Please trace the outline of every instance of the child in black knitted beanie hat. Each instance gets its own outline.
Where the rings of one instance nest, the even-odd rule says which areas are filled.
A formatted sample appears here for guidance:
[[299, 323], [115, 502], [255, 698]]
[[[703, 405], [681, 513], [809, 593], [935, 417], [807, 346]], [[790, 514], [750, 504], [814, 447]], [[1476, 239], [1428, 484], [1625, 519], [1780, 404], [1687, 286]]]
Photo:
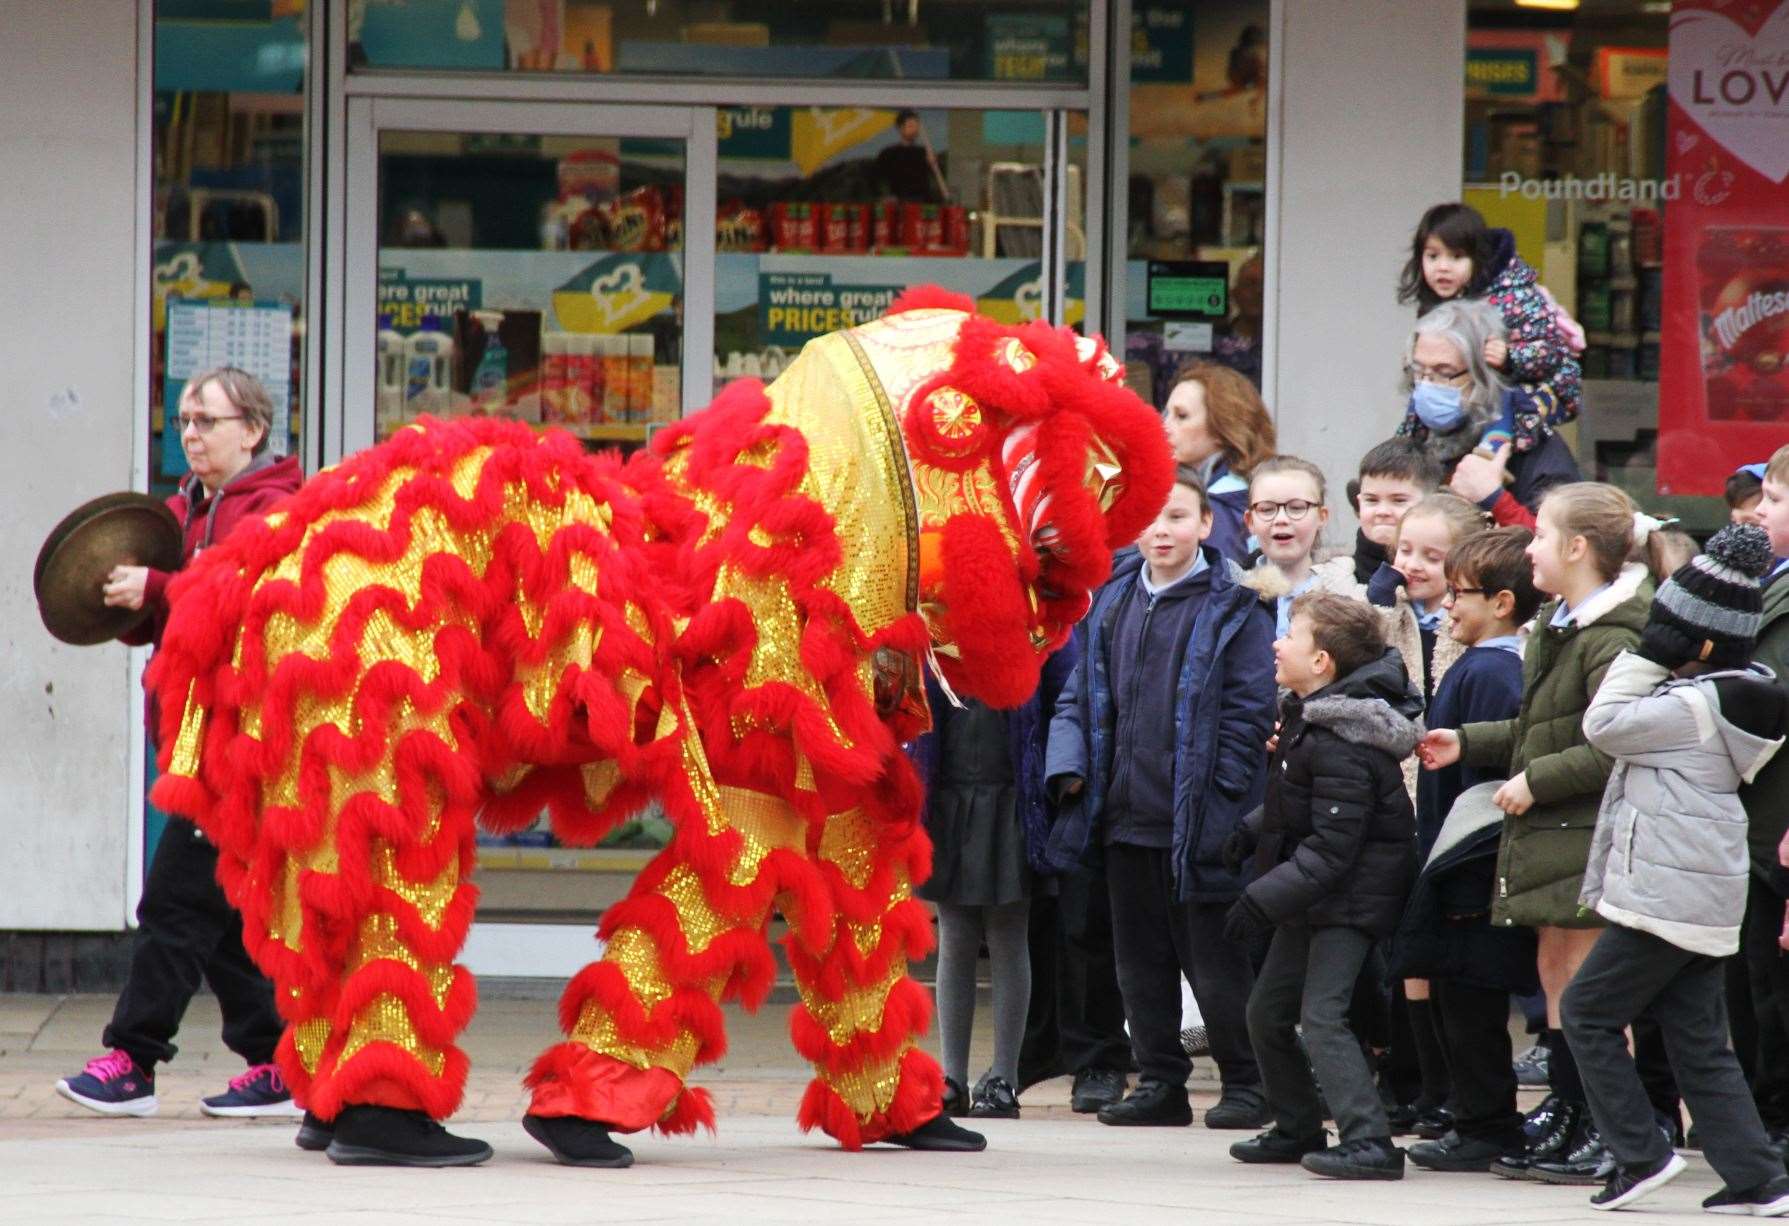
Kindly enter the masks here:
[[1601, 806], [1579, 903], [1609, 922], [1562, 998], [1563, 1025], [1602, 1139], [1617, 1163], [1592, 1207], [1615, 1210], [1649, 1194], [1686, 1169], [1654, 1118], [1627, 1046], [1624, 1029], [1644, 1012], [1661, 1027], [1680, 1090], [1702, 1134], [1704, 1154], [1726, 1185], [1702, 1204], [1709, 1212], [1771, 1216], [1789, 1215], [1789, 1178], [1772, 1146], [1729, 1042], [1722, 960], [1738, 950], [1750, 873], [1745, 813], [1736, 793], [1781, 747], [1789, 701], [1768, 669], [1747, 663], [1761, 621], [1759, 578], [1771, 561], [1767, 535], [1756, 525], [1736, 525], [1717, 532], [1704, 550], [1659, 588], [1638, 650], [1615, 657], [1582, 723], [1590, 746], [1616, 759]]

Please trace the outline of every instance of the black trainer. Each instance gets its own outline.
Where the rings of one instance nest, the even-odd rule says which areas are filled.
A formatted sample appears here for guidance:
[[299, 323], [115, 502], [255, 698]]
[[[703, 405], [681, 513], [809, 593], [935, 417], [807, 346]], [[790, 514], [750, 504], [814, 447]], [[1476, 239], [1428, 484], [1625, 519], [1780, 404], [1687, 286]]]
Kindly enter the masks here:
[[577, 1116], [548, 1117], [528, 1114], [523, 1117], [524, 1130], [547, 1149], [559, 1164], [578, 1167], [621, 1169], [632, 1165], [635, 1157], [630, 1149], [613, 1140], [606, 1125]]
[[325, 1152], [333, 1162], [343, 1165], [395, 1165], [433, 1168], [476, 1165], [492, 1158], [492, 1148], [483, 1141], [453, 1135], [423, 1112], [368, 1105], [345, 1106], [336, 1117], [334, 1135]]
[[1075, 1113], [1088, 1114], [1095, 1113], [1107, 1106], [1122, 1100], [1126, 1092], [1126, 1074], [1121, 1070], [1105, 1068], [1090, 1068], [1075, 1074], [1071, 1095], [1071, 1108]]
[[1307, 1154], [1300, 1161], [1301, 1166], [1312, 1173], [1329, 1178], [1348, 1180], [1402, 1180], [1405, 1169], [1405, 1154], [1387, 1138], [1365, 1138]]
[[307, 1110], [304, 1114], [295, 1137], [295, 1144], [302, 1150], [313, 1152], [321, 1152], [327, 1149], [334, 1136], [334, 1126]]
[[1020, 1107], [1017, 1096], [1011, 1084], [1004, 1078], [990, 1075], [977, 1085], [968, 1113], [971, 1118], [991, 1118], [1016, 1119], [1020, 1117]]
[[1682, 1173], [1688, 1164], [1674, 1152], [1654, 1162], [1629, 1166], [1617, 1165], [1603, 1188], [1590, 1198], [1591, 1207], [1600, 1210], [1614, 1210], [1622, 1208], [1650, 1194]]
[[986, 1137], [963, 1128], [941, 1113], [931, 1120], [905, 1133], [893, 1134], [883, 1139], [886, 1143], [920, 1151], [941, 1152], [980, 1152], [986, 1149]]
[[1778, 1176], [1755, 1188], [1738, 1191], [1724, 1187], [1703, 1201], [1702, 1206], [1705, 1212], [1724, 1215], [1774, 1217], [1789, 1216], [1789, 1174]]
[[1192, 1121], [1192, 1112], [1185, 1087], [1146, 1077], [1121, 1101], [1108, 1105], [1099, 1111], [1097, 1117], [1102, 1124], [1113, 1126], [1189, 1126]]
[[1409, 1160], [1424, 1169], [1442, 1172], [1485, 1172], [1499, 1159], [1509, 1154], [1521, 1152], [1520, 1146], [1508, 1146], [1483, 1138], [1464, 1137], [1457, 1131], [1451, 1130], [1438, 1139], [1419, 1142], [1408, 1147], [1406, 1151]]
[[1233, 1143], [1228, 1150], [1233, 1159], [1248, 1164], [1298, 1164], [1305, 1155], [1321, 1152], [1328, 1148], [1328, 1131], [1321, 1131], [1309, 1137], [1295, 1137], [1282, 1131], [1276, 1125], [1249, 1140]]
[[1238, 1130], [1259, 1129], [1271, 1123], [1272, 1117], [1261, 1091], [1255, 1087], [1233, 1088], [1226, 1087], [1222, 1091], [1218, 1102], [1204, 1114], [1204, 1127], [1216, 1130]]
[[1603, 1143], [1588, 1112], [1584, 1112], [1573, 1145], [1565, 1153], [1546, 1158], [1537, 1158], [1530, 1167], [1530, 1178], [1553, 1184], [1588, 1186], [1605, 1182], [1613, 1176], [1616, 1166], [1613, 1156]]
[[1551, 1098], [1542, 1107], [1552, 1106], [1546, 1117], [1549, 1129], [1534, 1140], [1520, 1153], [1508, 1154], [1492, 1163], [1489, 1169], [1492, 1174], [1505, 1178], [1526, 1179], [1533, 1177], [1532, 1168], [1537, 1161], [1554, 1159], [1569, 1153], [1579, 1131], [1579, 1121], [1586, 1114], [1584, 1105]]

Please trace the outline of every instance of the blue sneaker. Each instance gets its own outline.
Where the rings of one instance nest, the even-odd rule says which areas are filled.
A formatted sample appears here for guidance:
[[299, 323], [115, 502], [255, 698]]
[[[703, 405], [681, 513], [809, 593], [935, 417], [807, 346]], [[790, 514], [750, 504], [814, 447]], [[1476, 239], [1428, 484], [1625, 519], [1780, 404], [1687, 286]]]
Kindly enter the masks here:
[[205, 1114], [216, 1117], [261, 1117], [298, 1118], [303, 1115], [302, 1109], [297, 1106], [276, 1065], [267, 1063], [251, 1067], [230, 1081], [228, 1090], [222, 1094], [201, 1099], [201, 1109]]
[[116, 1049], [88, 1062], [81, 1074], [57, 1081], [55, 1089], [65, 1098], [102, 1115], [143, 1117], [155, 1114], [158, 1106], [154, 1091], [153, 1074], [138, 1068], [129, 1053]]

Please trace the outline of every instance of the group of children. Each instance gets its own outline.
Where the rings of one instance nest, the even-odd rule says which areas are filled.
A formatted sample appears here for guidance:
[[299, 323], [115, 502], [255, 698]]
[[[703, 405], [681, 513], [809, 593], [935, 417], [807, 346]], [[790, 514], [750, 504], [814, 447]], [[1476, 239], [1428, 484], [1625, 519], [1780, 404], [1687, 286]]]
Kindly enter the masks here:
[[[1789, 943], [1789, 773], [1771, 774], [1787, 716], [1773, 669], [1789, 658], [1789, 447], [1728, 491], [1734, 522], [1698, 553], [1612, 486], [1557, 477], [1531, 486], [1512, 512], [1507, 490], [1465, 491], [1417, 430], [1370, 449], [1349, 492], [1361, 524], [1352, 553], [1321, 559], [1328, 489], [1317, 465], [1275, 452], [1266, 407], [1220, 368], [1193, 364], [1169, 395], [1165, 426], [1181, 466], [1168, 505], [1116, 566], [1078, 631], [1060, 696], [1041, 714], [1049, 827], [1039, 868], [1097, 865], [1107, 885], [1120, 987], [1139, 1080], [1098, 1115], [1111, 1125], [1188, 1124], [1187, 1060], [1175, 1041], [1178, 979], [1192, 983], [1223, 1083], [1209, 1126], [1268, 1129], [1230, 1150], [1243, 1163], [1294, 1163], [1331, 1178], [1401, 1179], [1406, 1165], [1600, 1186], [1592, 1205], [1619, 1209], [1680, 1173], [1678, 1120], [1663, 1120], [1628, 1051], [1630, 1026], [1659, 1037], [1723, 1186], [1704, 1208], [1763, 1217], [1789, 1214], [1781, 1129], [1789, 1100], [1783, 1074], [1742, 1061], [1729, 1044], [1725, 960], [1743, 946], [1758, 1018], [1734, 1019], [1751, 1044], [1759, 1027], [1789, 1034], [1789, 989], [1778, 939]], [[1574, 414], [1578, 383], [1559, 315], [1523, 265], [1447, 205], [1419, 230], [1412, 265], [1417, 299], [1487, 298], [1506, 314], [1507, 334], [1471, 357], [1510, 373], [1537, 403]], [[1545, 992], [1550, 1094], [1534, 1112], [1519, 1112], [1508, 1025], [1511, 994]], [[1413, 1104], [1375, 1084], [1382, 1040], [1362, 1033], [1375, 996], [1390, 999], [1400, 1054], [1413, 1058], [1420, 1089]], [[1504, 466], [1519, 439], [1548, 445], [1555, 417], [1489, 420], [1475, 461]], [[1467, 384], [1476, 376], [1424, 368], [1419, 383]], [[1410, 410], [1432, 432], [1437, 396]], [[996, 1066], [1019, 1035], [996, 1033]], [[1426, 1139], [1400, 1150], [1392, 1136], [1411, 1130]], [[1502, 262], [1494, 277], [1480, 273], [1487, 250]]]

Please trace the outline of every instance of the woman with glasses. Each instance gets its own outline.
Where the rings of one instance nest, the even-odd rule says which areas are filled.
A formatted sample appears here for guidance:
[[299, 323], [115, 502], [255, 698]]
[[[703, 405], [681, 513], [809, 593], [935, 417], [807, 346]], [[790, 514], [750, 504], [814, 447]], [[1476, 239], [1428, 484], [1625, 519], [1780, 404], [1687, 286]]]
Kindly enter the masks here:
[[[110, 1050], [88, 1062], [81, 1073], [57, 1081], [61, 1095], [104, 1116], [146, 1116], [156, 1113], [155, 1067], [175, 1056], [174, 1035], [202, 979], [209, 984], [222, 1010], [224, 1043], [248, 1065], [222, 1093], [201, 1100], [201, 1110], [212, 1116], [298, 1116], [272, 1058], [283, 1029], [270, 984], [252, 964], [242, 944], [241, 921], [216, 880], [217, 851], [189, 821], [173, 817], [161, 836], [144, 886], [129, 975], [101, 1041]], [[190, 472], [167, 503], [183, 527], [183, 566], [202, 550], [224, 540], [244, 518], [266, 512], [303, 480], [297, 459], [275, 457], [268, 448], [273, 424], [272, 398], [254, 377], [234, 367], [218, 367], [190, 379], [170, 428], [178, 428]], [[167, 588], [173, 573], [140, 566], [117, 566], [103, 587], [107, 606], [151, 610], [151, 616], [124, 641], [158, 646], [168, 610]], [[149, 720], [153, 754], [156, 724]]]
[[1414, 438], [1447, 471], [1449, 488], [1490, 514], [1497, 524], [1534, 528], [1534, 511], [1547, 489], [1580, 480], [1579, 468], [1564, 441], [1546, 424], [1551, 410], [1548, 389], [1511, 385], [1486, 360], [1486, 342], [1504, 337], [1504, 322], [1497, 309], [1481, 301], [1445, 301], [1419, 318], [1404, 352], [1406, 415], [1397, 433]]

